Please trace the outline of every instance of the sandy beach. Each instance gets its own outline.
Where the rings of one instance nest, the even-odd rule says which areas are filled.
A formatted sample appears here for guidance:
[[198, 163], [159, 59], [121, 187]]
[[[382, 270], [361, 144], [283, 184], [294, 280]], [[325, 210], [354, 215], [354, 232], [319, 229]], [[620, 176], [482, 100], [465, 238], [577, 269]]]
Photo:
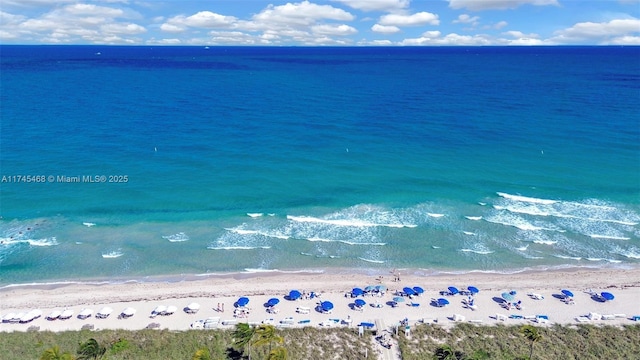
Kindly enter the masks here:
[[[605, 324], [633, 324], [632, 317], [640, 314], [640, 269], [573, 269], [510, 274], [478, 273], [419, 276], [399, 271], [400, 282], [390, 273], [381, 277], [343, 273], [286, 273], [228, 274], [210, 277], [200, 280], [176, 282], [132, 282], [120, 284], [90, 285], [81, 284], [11, 287], [0, 290], [0, 318], [12, 313], [25, 313], [38, 308], [43, 316], [26, 323], [0, 323], [0, 331], [25, 331], [31, 327], [53, 331], [79, 330], [88, 324], [95, 329], [142, 329], [155, 322], [160, 329], [187, 330], [197, 321], [212, 318], [219, 328], [230, 327], [236, 322], [263, 323], [286, 326], [356, 326], [362, 322], [391, 327], [408, 318], [409, 323], [436, 323], [448, 326], [460, 321], [482, 324], [519, 324], [536, 322], [542, 325], [557, 324], [575, 324], [582, 322]], [[474, 296], [474, 311], [462, 303], [469, 299], [467, 295], [441, 295], [450, 285], [462, 290], [474, 285], [481, 291]], [[376, 293], [355, 298], [351, 296], [352, 288], [382, 285], [388, 289], [384, 294]], [[403, 301], [391, 306], [393, 300], [403, 288], [419, 286], [426, 291], [418, 296], [402, 297]], [[501, 293], [516, 290], [515, 301], [521, 301], [521, 309], [502, 307]], [[320, 296], [293, 301], [285, 298], [293, 288], [309, 295], [312, 291]], [[48, 314], [66, 309], [73, 310], [73, 316], [66, 320], [46, 320]], [[171, 315], [152, 316], [152, 310], [161, 305], [175, 306], [177, 310]], [[595, 300], [591, 294], [604, 291], [614, 294], [615, 300], [603, 302]], [[234, 305], [240, 297], [247, 297], [250, 301], [241, 314], [234, 314]], [[334, 306], [330, 314], [317, 311], [318, 301], [331, 301]], [[574, 295], [572, 305], [561, 300], [561, 289], [569, 289]], [[96, 314], [105, 307], [112, 307], [113, 313], [105, 319], [96, 319]], [[278, 298], [279, 302], [274, 308], [277, 312], [268, 312], [266, 304], [270, 298]], [[439, 308], [432, 305], [431, 300], [444, 297], [450, 304]], [[135, 315], [127, 318], [118, 317], [127, 306], [136, 309]], [[201, 307], [195, 314], [183, 311], [191, 303], [198, 303]], [[85, 319], [77, 318], [84, 308], [92, 310], [92, 315]], [[367, 303], [361, 309], [353, 308], [355, 299], [362, 299]], [[586, 316], [591, 313], [603, 315], [602, 320], [589, 320]], [[545, 315], [549, 321], [535, 320], [537, 315]]]

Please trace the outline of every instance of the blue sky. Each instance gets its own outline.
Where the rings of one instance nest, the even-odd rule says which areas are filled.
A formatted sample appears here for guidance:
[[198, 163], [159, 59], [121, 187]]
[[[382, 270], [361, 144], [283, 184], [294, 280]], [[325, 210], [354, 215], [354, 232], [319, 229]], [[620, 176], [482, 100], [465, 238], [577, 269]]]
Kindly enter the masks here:
[[0, 44], [84, 44], [151, 45], [332, 46], [548, 45], [640, 45], [640, 0], [359, 0], [311, 0], [305, 1], [267, 0], [202, 0], [198, 1], [178, 0], [165, 1], [157, 0], [0, 0]]

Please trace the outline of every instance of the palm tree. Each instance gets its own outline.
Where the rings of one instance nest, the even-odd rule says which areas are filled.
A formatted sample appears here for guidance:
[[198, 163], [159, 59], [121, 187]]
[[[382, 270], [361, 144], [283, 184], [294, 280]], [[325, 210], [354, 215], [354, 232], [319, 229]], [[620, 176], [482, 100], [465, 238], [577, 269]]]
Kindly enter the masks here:
[[464, 358], [464, 354], [462, 352], [458, 351], [454, 351], [451, 346], [450, 346], [446, 344], [439, 346], [436, 350], [434, 354], [434, 359], [437, 360], [457, 360], [462, 359]]
[[68, 352], [62, 353], [61, 352], [59, 346], [55, 345], [57, 346], [55, 346], [44, 351], [40, 358], [40, 360], [74, 360], [73, 356], [69, 353]]
[[284, 341], [284, 338], [276, 334], [276, 328], [272, 325], [261, 325], [254, 331], [259, 338], [255, 340], [254, 345], [258, 346], [269, 345], [269, 353], [271, 353], [272, 347], [272, 343], [275, 342], [281, 345]]
[[540, 335], [537, 328], [531, 325], [525, 325], [520, 328], [520, 332], [525, 338], [531, 342], [529, 359], [532, 359], [534, 343], [539, 341], [543, 338], [542, 337], [541, 333]]
[[193, 357], [192, 360], [211, 360], [211, 356], [209, 351], [208, 348], [203, 348], [201, 349], [200, 349], [195, 352]]
[[256, 332], [255, 328], [246, 323], [237, 323], [232, 335], [234, 340], [234, 347], [241, 349], [248, 348], [248, 352], [249, 360], [251, 359], [251, 347], [253, 338]]
[[87, 360], [92, 359], [96, 360], [102, 358], [106, 351], [106, 346], [100, 346], [98, 342], [94, 338], [90, 338], [87, 342], [80, 344], [80, 347], [77, 352], [79, 356], [78, 359], [81, 360]]
[[280, 346], [275, 348], [267, 355], [267, 356], [266, 360], [287, 360], [287, 351], [285, 347]]

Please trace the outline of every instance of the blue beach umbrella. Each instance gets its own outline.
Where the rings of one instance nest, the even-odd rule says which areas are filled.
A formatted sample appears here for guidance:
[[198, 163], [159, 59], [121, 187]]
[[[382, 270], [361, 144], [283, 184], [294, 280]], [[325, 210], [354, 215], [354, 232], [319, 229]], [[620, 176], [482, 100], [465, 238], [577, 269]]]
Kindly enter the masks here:
[[320, 305], [322, 310], [325, 311], [329, 311], [333, 309], [334, 305], [329, 301], [322, 301]]
[[237, 305], [242, 307], [246, 306], [249, 302], [249, 298], [245, 297], [241, 297], [236, 301]]
[[574, 295], [570, 290], [564, 289], [562, 291], [561, 289], [561, 293], [567, 297], [573, 297]]
[[395, 302], [403, 302], [406, 300], [402, 297], [394, 297], [393, 300]]
[[467, 289], [467, 290], [472, 293], [470, 294], [475, 294], [479, 293], [479, 289], [478, 288], [473, 286], [469, 286]]
[[412, 288], [408, 287], [404, 287], [403, 290], [404, 293], [409, 296], [414, 295], [416, 295], [416, 293]]
[[354, 302], [354, 304], [358, 307], [364, 307], [362, 306], [366, 305], [366, 302], [364, 300], [360, 299], [356, 299]]
[[416, 287], [413, 287], [414, 292], [417, 294], [422, 294], [424, 293], [424, 289], [418, 286], [414, 286]]
[[371, 285], [367, 286], [364, 289], [365, 292], [370, 292], [375, 291], [375, 286]]
[[301, 297], [301, 293], [297, 290], [291, 290], [289, 293], [289, 299], [292, 300], [296, 300], [300, 298]]
[[278, 304], [279, 303], [279, 299], [275, 298], [272, 298], [267, 301], [268, 306], [272, 306], [272, 307]]
[[448, 287], [449, 292], [453, 295], [455, 295], [459, 293], [459, 290], [455, 287], [452, 286]]
[[376, 291], [381, 292], [386, 291], [387, 289], [387, 287], [383, 285], [379, 285], [375, 286]]
[[507, 292], [503, 292], [501, 295], [502, 298], [508, 302], [514, 302], [512, 301], [516, 298], [511, 293]]
[[449, 304], [449, 301], [448, 300], [443, 298], [439, 298], [437, 301], [438, 306], [444, 306]]
[[352, 292], [352, 296], [360, 296], [364, 294], [364, 293], [363, 289], [356, 287], [357, 288], [353, 288], [351, 294]]
[[614, 299], [615, 297], [612, 293], [606, 292], [602, 292], [601, 295], [606, 301], [610, 301]]

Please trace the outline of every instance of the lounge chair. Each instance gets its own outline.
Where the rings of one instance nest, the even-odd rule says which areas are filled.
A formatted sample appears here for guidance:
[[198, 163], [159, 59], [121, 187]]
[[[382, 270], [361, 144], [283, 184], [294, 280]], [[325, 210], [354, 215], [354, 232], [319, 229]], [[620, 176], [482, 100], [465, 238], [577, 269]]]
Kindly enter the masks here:
[[634, 321], [640, 321], [640, 315], [635, 315], [631, 317], [631, 320]]

